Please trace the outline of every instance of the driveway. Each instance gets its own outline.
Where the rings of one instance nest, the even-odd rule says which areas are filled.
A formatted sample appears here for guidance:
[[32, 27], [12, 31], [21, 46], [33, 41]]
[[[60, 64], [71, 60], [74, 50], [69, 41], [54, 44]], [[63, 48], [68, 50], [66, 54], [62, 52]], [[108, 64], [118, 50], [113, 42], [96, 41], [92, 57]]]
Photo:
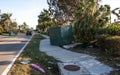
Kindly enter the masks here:
[[1, 75], [8, 66], [13, 60], [16, 56], [21, 50], [22, 48], [23, 50], [23, 48], [27, 42], [29, 39], [30, 41], [31, 36], [27, 36], [24, 34], [20, 34], [16, 36], [0, 36], [0, 75]]

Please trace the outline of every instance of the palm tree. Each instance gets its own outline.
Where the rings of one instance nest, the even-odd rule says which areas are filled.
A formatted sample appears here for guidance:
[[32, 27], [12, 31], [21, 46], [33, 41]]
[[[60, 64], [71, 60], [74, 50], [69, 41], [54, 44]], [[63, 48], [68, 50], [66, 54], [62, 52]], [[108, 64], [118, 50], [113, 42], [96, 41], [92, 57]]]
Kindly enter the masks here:
[[10, 18], [12, 15], [13, 14], [4, 13], [1, 15], [1, 19], [0, 23], [2, 26], [5, 32], [8, 32], [10, 30], [10, 26], [12, 22]]
[[[53, 16], [53, 17], [59, 22], [57, 23], [62, 22], [64, 23], [62, 24], [67, 23], [69, 22], [74, 23], [75, 19], [75, 14], [78, 10], [77, 11], [77, 6], [78, 6], [80, 2], [85, 1], [87, 3], [91, 1], [87, 0], [47, 0], [49, 7], [50, 12]], [[98, 3], [100, 0], [94, 0], [97, 4], [96, 6], [98, 6]]]
[[11, 27], [10, 25], [10, 29], [17, 29], [17, 22], [12, 22]]
[[109, 19], [108, 15], [111, 15], [109, 14], [108, 13], [108, 8], [105, 6], [101, 6], [99, 9], [97, 6], [96, 0], [90, 0], [87, 2], [83, 1], [78, 5], [77, 10], [78, 10], [75, 15], [76, 19], [75, 26], [74, 25], [75, 34], [76, 36], [74, 37], [78, 39], [83, 43], [88, 44], [95, 39], [95, 35], [97, 34], [97, 30], [100, 28], [105, 27], [109, 20]]
[[47, 32], [47, 30], [51, 27], [55, 25], [54, 20], [52, 19], [50, 14], [49, 11], [44, 9], [43, 12], [42, 11], [38, 17], [39, 18], [38, 21], [38, 26], [37, 27], [42, 31]]
[[27, 31], [29, 28], [27, 24], [25, 23], [27, 22], [22, 22], [24, 23], [20, 26], [19, 26], [22, 32], [25, 32], [23, 33], [27, 32]]

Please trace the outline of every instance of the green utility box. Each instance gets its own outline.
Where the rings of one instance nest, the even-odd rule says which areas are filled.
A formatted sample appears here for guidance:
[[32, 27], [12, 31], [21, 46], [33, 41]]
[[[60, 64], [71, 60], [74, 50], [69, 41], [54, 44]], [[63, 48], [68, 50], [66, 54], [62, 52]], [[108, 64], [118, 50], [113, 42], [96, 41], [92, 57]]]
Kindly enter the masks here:
[[71, 27], [71, 25], [67, 25], [65, 26], [60, 26], [54, 27], [49, 29], [50, 42], [53, 46], [54, 45], [60, 46], [72, 43], [73, 39], [72, 25]]

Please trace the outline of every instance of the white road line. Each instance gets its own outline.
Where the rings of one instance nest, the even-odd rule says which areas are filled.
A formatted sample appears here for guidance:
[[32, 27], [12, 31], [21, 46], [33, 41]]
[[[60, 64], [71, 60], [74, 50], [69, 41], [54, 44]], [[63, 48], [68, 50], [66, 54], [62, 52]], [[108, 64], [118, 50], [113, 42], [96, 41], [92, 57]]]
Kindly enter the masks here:
[[12, 61], [4, 71], [1, 75], [7, 75], [7, 74], [11, 68], [15, 61], [23, 51], [31, 39], [33, 37], [31, 37], [23, 47], [20, 51], [15, 57]]

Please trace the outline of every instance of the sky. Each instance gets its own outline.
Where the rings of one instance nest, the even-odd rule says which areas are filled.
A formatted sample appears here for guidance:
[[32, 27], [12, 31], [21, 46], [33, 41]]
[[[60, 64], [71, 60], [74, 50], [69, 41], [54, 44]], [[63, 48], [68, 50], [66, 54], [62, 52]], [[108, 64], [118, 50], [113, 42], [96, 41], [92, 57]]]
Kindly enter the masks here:
[[[102, 0], [101, 4], [104, 5], [105, 4], [110, 5], [111, 9], [112, 10], [118, 7], [120, 7], [120, 0]], [[111, 18], [111, 22], [114, 22], [114, 19], [118, 19], [117, 18], [115, 15], [111, 14], [112, 20]]]
[[[1, 0], [0, 3], [0, 7], [1, 13], [12, 13], [12, 17], [11, 18], [12, 20], [17, 22], [19, 25], [22, 24], [24, 23], [22, 22], [26, 22], [29, 27], [33, 27], [35, 30], [37, 23], [38, 25], [37, 19], [38, 21], [38, 16], [43, 9], [48, 9], [48, 7], [47, 0]], [[103, 4], [107, 4], [111, 6], [111, 9], [113, 9], [117, 7], [120, 7], [120, 0], [102, 0], [101, 4], [102, 3]], [[114, 17], [116, 16], [112, 15], [113, 18], [116, 18]], [[112, 20], [113, 22], [113, 19]]]
[[12, 17], [11, 18], [12, 20], [17, 22], [19, 25], [22, 24], [24, 23], [22, 22], [26, 22], [26, 23], [29, 27], [33, 27], [35, 30], [37, 23], [38, 25], [37, 19], [38, 21], [38, 16], [43, 9], [48, 9], [48, 7], [47, 0], [1, 0], [0, 3], [0, 7], [1, 13], [12, 13]]

